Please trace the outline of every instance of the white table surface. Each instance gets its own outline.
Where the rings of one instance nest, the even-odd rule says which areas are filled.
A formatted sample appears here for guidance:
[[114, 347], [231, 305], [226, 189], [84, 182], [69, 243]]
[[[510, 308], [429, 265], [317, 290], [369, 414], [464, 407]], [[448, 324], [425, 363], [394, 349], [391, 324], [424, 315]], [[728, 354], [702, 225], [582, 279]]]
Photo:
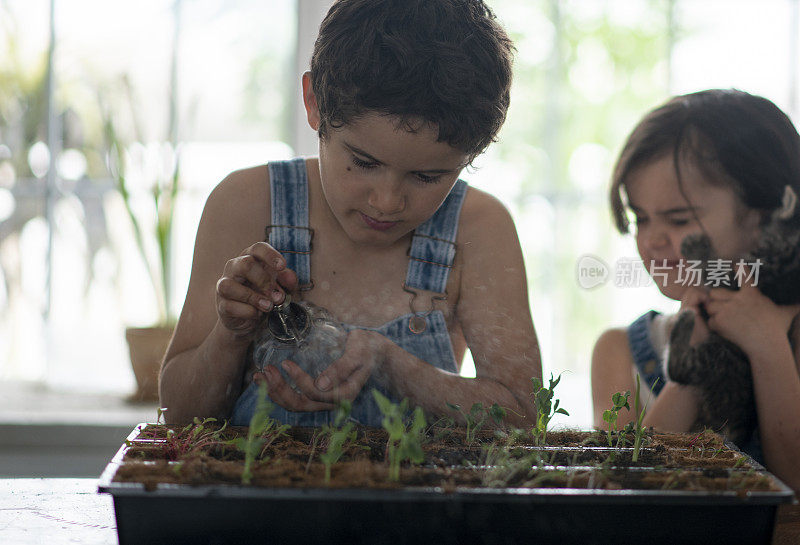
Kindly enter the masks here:
[[68, 544], [95, 545], [118, 544], [112, 496], [97, 493], [97, 479], [26, 479], [0, 479], [0, 543], [7, 545], [57, 545]]

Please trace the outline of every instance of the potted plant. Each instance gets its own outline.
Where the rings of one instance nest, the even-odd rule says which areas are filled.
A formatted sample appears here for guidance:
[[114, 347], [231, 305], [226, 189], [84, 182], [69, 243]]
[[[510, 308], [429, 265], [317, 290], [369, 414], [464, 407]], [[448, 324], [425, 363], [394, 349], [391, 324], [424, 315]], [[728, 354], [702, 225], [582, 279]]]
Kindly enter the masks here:
[[289, 428], [269, 419], [271, 407], [265, 403], [258, 407], [249, 428], [234, 428], [207, 418], [176, 429], [159, 424], [139, 425], [101, 475], [99, 490], [113, 494], [121, 543], [164, 543], [190, 539], [219, 543], [248, 542], [268, 538], [275, 543], [351, 542], [356, 543], [517, 543], [530, 542], [589, 543], [634, 541], [645, 535], [650, 543], [769, 543], [778, 505], [792, 501], [793, 492], [744, 454], [710, 430], [695, 434], [667, 434], [641, 428], [604, 431], [546, 430], [546, 423], [559, 408], [552, 400], [553, 378], [548, 389], [538, 382], [539, 419], [528, 431], [489, 427], [503, 416], [501, 407], [474, 405], [468, 413], [453, 405], [453, 410], [469, 417], [469, 429], [456, 426], [448, 417], [429, 423], [419, 409], [411, 412], [406, 401], [397, 405], [375, 393], [384, 418], [382, 428], [368, 428], [350, 423], [344, 405], [329, 425], [318, 428]]
[[[101, 97], [101, 109], [103, 113], [103, 126], [108, 149], [108, 165], [130, 221], [138, 253], [147, 271], [156, 301], [158, 314], [155, 323], [146, 327], [127, 327], [125, 333], [138, 390], [128, 399], [132, 401], [158, 401], [158, 378], [161, 362], [178, 318], [171, 307], [172, 293], [172, 261], [171, 246], [173, 227], [173, 218], [180, 180], [179, 149], [174, 142], [160, 142], [144, 146], [131, 89], [127, 79], [123, 78], [123, 94], [132, 118], [134, 138], [125, 139], [121, 135], [118, 119]], [[149, 206], [135, 206], [137, 197], [130, 184], [132, 172], [138, 174], [139, 181], [149, 186]]]

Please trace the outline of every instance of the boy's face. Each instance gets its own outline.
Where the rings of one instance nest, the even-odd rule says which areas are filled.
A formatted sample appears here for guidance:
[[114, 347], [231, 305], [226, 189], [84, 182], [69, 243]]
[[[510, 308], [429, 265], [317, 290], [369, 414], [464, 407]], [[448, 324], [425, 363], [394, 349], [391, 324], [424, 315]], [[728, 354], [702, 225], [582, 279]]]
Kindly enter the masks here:
[[339, 128], [329, 128], [325, 137], [320, 139], [320, 173], [323, 192], [332, 213], [349, 238], [355, 243], [383, 247], [392, 245], [430, 218], [447, 196], [468, 160], [467, 154], [445, 143], [436, 141], [437, 133], [435, 128], [421, 124], [412, 132], [398, 125], [397, 118], [371, 112]]

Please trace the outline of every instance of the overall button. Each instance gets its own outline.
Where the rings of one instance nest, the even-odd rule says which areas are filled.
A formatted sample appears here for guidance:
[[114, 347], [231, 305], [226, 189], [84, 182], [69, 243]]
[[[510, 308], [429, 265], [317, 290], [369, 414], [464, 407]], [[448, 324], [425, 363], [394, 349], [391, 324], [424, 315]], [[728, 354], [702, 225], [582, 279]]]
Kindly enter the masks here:
[[426, 319], [422, 316], [414, 316], [409, 319], [409, 324], [408, 326], [410, 331], [415, 334], [419, 334], [425, 331], [427, 327]]

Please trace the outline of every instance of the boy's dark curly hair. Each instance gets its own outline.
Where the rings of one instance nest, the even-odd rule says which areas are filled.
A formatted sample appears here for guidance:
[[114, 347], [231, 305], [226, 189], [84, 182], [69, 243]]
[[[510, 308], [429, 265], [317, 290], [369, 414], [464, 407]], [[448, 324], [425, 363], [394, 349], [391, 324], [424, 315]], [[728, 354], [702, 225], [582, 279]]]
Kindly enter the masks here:
[[412, 131], [420, 127], [420, 121], [433, 125], [438, 131], [438, 139], [467, 154], [471, 161], [494, 140], [505, 119], [510, 99], [512, 42], [483, 0], [340, 0], [335, 2], [322, 22], [311, 60], [311, 81], [321, 118], [318, 134], [324, 138], [330, 128], [338, 128], [370, 111], [398, 117], [400, 126]]

